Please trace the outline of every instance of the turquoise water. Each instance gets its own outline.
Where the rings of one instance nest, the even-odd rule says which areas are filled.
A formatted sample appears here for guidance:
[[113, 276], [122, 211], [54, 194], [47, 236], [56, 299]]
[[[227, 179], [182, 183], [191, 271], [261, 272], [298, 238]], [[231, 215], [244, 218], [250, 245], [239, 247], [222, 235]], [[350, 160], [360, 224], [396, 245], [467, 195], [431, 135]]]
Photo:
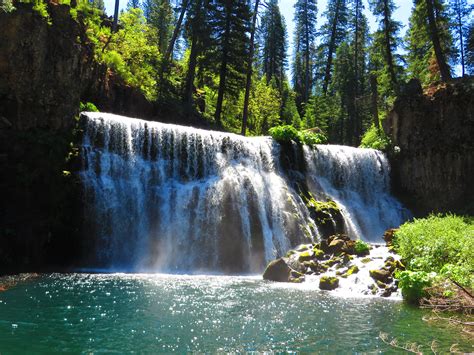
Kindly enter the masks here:
[[54, 274], [44, 275], [0, 293], [0, 353], [107, 352], [155, 352], [295, 351], [329, 353], [394, 352], [378, 338], [380, 332], [389, 333], [391, 337], [397, 337], [400, 343], [416, 341], [427, 351], [432, 340], [438, 340], [440, 349], [447, 350], [452, 343], [459, 343], [465, 351], [472, 350], [467, 341], [454, 330], [428, 324], [422, 320], [423, 311], [407, 306], [399, 301], [370, 298], [342, 298], [302, 285], [289, 285], [266, 282], [256, 277], [196, 276], [136, 274]]

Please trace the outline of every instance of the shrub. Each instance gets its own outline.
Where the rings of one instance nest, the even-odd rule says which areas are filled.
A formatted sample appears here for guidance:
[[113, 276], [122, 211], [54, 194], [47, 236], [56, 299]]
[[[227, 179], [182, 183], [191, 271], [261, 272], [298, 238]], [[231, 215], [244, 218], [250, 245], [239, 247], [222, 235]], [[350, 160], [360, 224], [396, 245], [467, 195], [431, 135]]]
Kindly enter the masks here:
[[447, 215], [434, 215], [421, 219], [416, 219], [412, 222], [403, 224], [399, 230], [395, 232], [394, 245], [398, 253], [403, 257], [408, 270], [421, 271], [426, 273], [434, 271], [449, 277], [463, 285], [472, 288], [474, 284], [474, 220], [454, 215]]
[[14, 5], [12, 0], [3, 0], [0, 4], [0, 12], [2, 11], [8, 13], [14, 11], [15, 9]]
[[431, 286], [431, 285], [436, 274], [432, 273], [431, 274], [423, 271], [402, 271], [395, 274], [399, 281], [399, 287], [401, 288], [404, 299], [409, 302], [414, 304], [418, 304], [420, 299], [426, 295], [425, 288]]
[[270, 129], [269, 133], [272, 137], [274, 139], [280, 142], [287, 142], [292, 141], [303, 144], [310, 145], [318, 144], [322, 144], [327, 142], [327, 138], [324, 134], [312, 132], [307, 130], [303, 131], [298, 131], [294, 126], [288, 125], [284, 125], [280, 126], [277, 126]]
[[282, 126], [278, 126], [274, 127], [269, 130], [269, 134], [273, 137], [272, 138], [279, 142], [288, 142], [292, 140], [296, 142], [300, 141], [299, 140], [298, 132], [295, 127], [294, 127], [290, 125], [284, 125]]
[[86, 103], [81, 102], [80, 105], [80, 111], [95, 112], [100, 112], [94, 104], [90, 102], [86, 102]]
[[390, 147], [391, 143], [389, 138], [383, 131], [383, 130], [372, 125], [365, 133], [362, 138], [360, 147], [365, 148], [369, 148], [381, 150], [386, 150]]
[[298, 131], [298, 138], [300, 142], [307, 145], [322, 144], [327, 142], [327, 138], [324, 134], [320, 133], [317, 133], [306, 130], [302, 131]]

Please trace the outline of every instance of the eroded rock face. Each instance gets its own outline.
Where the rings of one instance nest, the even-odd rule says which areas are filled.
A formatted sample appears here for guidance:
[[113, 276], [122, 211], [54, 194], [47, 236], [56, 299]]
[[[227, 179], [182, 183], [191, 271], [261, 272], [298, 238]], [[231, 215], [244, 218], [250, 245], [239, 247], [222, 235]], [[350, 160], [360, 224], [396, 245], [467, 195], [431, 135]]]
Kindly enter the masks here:
[[466, 78], [425, 90], [422, 95], [414, 83], [408, 86], [406, 92], [397, 99], [384, 127], [387, 134], [391, 137], [394, 144], [399, 147], [399, 153], [391, 156], [392, 170], [392, 181], [396, 192], [399, 196], [416, 215], [424, 215], [432, 211], [439, 212], [453, 211], [459, 213], [474, 213], [474, 185], [471, 180], [474, 175], [474, 79]]

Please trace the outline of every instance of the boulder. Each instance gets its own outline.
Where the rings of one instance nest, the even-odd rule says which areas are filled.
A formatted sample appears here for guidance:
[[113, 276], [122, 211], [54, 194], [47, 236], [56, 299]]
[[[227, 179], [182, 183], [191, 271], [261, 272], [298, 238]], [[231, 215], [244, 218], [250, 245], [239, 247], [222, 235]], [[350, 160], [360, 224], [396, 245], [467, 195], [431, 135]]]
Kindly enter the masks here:
[[336, 289], [339, 285], [339, 280], [337, 277], [333, 276], [323, 276], [320, 278], [319, 287], [320, 289], [325, 290], [332, 290]]
[[383, 269], [376, 269], [374, 270], [370, 270], [369, 273], [371, 277], [375, 280], [381, 281], [382, 282], [386, 284], [390, 283], [392, 280], [391, 273], [389, 270]]
[[292, 270], [287, 263], [284, 258], [280, 258], [270, 262], [266, 268], [263, 274], [263, 279], [272, 281], [283, 282], [287, 282], [289, 281]]

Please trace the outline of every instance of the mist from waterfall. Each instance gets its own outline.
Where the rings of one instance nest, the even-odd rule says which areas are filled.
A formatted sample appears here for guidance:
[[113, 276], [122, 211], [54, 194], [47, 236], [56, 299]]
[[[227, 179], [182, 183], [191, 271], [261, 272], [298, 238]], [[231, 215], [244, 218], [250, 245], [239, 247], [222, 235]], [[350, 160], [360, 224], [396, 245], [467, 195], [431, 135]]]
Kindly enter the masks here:
[[[211, 271], [228, 273], [243, 272], [260, 272], [268, 261], [285, 253], [291, 246], [319, 239], [319, 231], [287, 171], [280, 164], [281, 146], [269, 137], [247, 137], [180, 126], [140, 120], [103, 113], [84, 113], [83, 166], [81, 173], [85, 188], [87, 230], [94, 252], [91, 264], [108, 270], [187, 272]], [[344, 229], [351, 237], [379, 243], [385, 229], [398, 226], [406, 217], [406, 210], [389, 194], [389, 166], [383, 154], [375, 150], [326, 145], [313, 148], [303, 147], [305, 172], [301, 172], [312, 194], [320, 200], [332, 199], [339, 205], [344, 219]]]

